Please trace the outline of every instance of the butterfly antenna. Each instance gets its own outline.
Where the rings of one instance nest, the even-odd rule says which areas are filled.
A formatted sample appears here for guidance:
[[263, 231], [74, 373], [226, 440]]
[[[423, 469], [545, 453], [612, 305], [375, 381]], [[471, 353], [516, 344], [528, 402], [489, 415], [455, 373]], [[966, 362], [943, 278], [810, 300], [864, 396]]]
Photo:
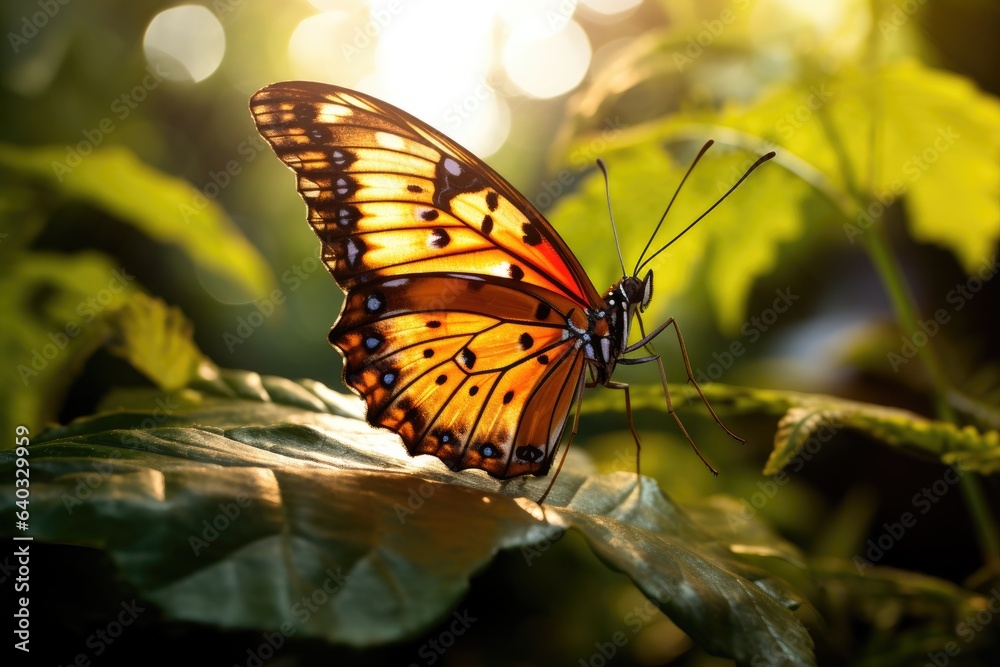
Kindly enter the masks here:
[[608, 172], [603, 159], [599, 158], [595, 161], [602, 172], [605, 181], [605, 185], [607, 205], [611, 222], [612, 228], [623, 276], [629, 275], [626, 272], [616, 227], [612, 211], [610, 196], [610, 186]]
[[720, 204], [757, 168], [765, 162], [775, 157], [775, 152], [772, 151], [759, 158], [735, 184], [718, 200], [713, 205], [666, 244], [651, 255], [643, 262], [637, 266], [636, 274], [647, 264], [676, 241], [710, 213]]
[[685, 182], [701, 158], [714, 143], [714, 140], [708, 140], [696, 156], [689, 167], [685, 175], [677, 187], [672, 197], [638, 259], [636, 264], [636, 268], [632, 275], [636, 275], [641, 267], [642, 259], [645, 254], [651, 245]]

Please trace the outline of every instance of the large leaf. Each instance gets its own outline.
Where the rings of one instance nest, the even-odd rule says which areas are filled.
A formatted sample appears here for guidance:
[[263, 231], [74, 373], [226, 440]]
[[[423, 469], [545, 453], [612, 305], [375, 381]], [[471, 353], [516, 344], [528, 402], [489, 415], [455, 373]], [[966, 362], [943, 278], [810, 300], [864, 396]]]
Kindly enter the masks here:
[[[361, 646], [395, 640], [428, 628], [464, 595], [472, 575], [486, 565], [498, 550], [533, 544], [567, 528], [579, 531], [602, 560], [624, 573], [679, 626], [707, 650], [746, 664], [767, 655], [771, 664], [812, 665], [811, 640], [790, 609], [797, 605], [787, 585], [758, 568], [763, 559], [802, 563], [796, 552], [753, 521], [736, 531], [722, 509], [700, 508], [697, 523], [647, 479], [637, 488], [635, 475], [584, 476], [568, 464], [545, 507], [536, 504], [547, 479], [499, 481], [477, 473], [451, 473], [432, 457], [409, 458], [396, 438], [359, 421], [359, 403], [316, 384], [230, 372], [215, 376], [204, 366], [206, 377], [193, 389], [167, 396], [131, 392], [112, 399], [121, 408], [44, 434], [32, 444], [32, 534], [38, 539], [89, 545], [108, 550], [127, 580], [174, 617], [230, 626], [273, 629], [296, 627], [301, 633]], [[307, 611], [296, 602], [312, 594], [322, 601], [317, 611]], [[15, 495], [6, 488], [0, 507], [10, 509]], [[9, 472], [13, 457], [5, 452], [0, 469]]]
[[83, 200], [115, 216], [158, 241], [178, 246], [199, 266], [227, 280], [248, 298], [264, 293], [272, 286], [271, 272], [266, 262], [214, 200], [209, 198], [184, 181], [162, 173], [142, 163], [127, 149], [120, 147], [96, 148], [86, 155], [70, 154], [66, 147], [24, 148], [5, 145], [0, 147], [0, 168], [42, 183], [47, 188], [64, 197]]

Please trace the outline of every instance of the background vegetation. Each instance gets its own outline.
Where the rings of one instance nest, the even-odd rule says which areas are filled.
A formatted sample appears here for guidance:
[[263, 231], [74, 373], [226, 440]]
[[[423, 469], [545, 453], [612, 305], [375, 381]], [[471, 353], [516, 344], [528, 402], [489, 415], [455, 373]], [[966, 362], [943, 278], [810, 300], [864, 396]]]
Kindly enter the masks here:
[[[601, 289], [620, 277], [594, 158], [605, 159], [627, 265], [635, 261], [693, 155], [709, 137], [717, 142], [685, 186], [660, 235], [663, 243], [713, 203], [757, 156], [774, 149], [778, 155], [700, 225], [655, 260], [656, 292], [645, 322], [679, 319], [697, 376], [729, 425], [749, 440], [743, 448], [726, 439], [682, 384], [683, 370], [671, 339], [658, 341], [692, 435], [721, 474], [710, 476], [674, 429], [651, 369], [619, 369], [635, 390], [644, 472], [665, 491], [634, 495], [633, 448], [618, 395], [596, 390], [587, 395], [581, 438], [545, 517], [516, 496], [536, 497], [545, 479], [502, 486], [475, 474], [450, 475], [435, 460], [409, 459], [391, 438], [368, 432], [340, 383], [340, 359], [325, 341], [342, 295], [323, 269], [291, 177], [256, 135], [245, 101], [266, 82], [310, 75], [288, 50], [289, 35], [316, 7], [226, 0], [207, 4], [225, 32], [225, 56], [211, 77], [174, 80], [183, 66], [142, 46], [148, 24], [169, 3], [5, 3], [0, 140], [1, 429], [31, 429], [33, 653], [63, 665], [82, 655], [98, 664], [161, 655], [205, 663], [525, 665], [770, 664], [822, 664], [993, 664], [1000, 651], [1000, 542], [997, 531], [1000, 405], [996, 257], [1000, 228], [1000, 117], [996, 5], [984, 2], [645, 2], [615, 22], [571, 3], [551, 3], [543, 20], [583, 25], [595, 53], [585, 78], [571, 93], [540, 100], [519, 91], [497, 68], [472, 88], [415, 57], [413, 78], [475, 117], [481, 85], [510, 108], [510, 135], [489, 162], [548, 214]], [[359, 49], [355, 66], [336, 61], [325, 78], [349, 86], [377, 59], [378, 39], [359, 46], [349, 30], [332, 41]], [[14, 438], [1, 459], [5, 534], [15, 533]], [[444, 6], [412, 9], [457, 32], [461, 26]], [[308, 612], [295, 605], [327, 584], [328, 600]], [[98, 634], [135, 609], [134, 620], [109, 642]], [[214, 648], [192, 656], [190, 645], [205, 639]]]

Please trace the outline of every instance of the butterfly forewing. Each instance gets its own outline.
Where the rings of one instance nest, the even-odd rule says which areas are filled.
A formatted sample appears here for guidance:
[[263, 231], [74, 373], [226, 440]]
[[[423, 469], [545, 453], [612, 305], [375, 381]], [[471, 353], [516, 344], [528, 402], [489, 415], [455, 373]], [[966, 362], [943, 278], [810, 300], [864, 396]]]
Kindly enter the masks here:
[[299, 190], [309, 209], [309, 222], [321, 240], [323, 260], [348, 296], [329, 340], [345, 355], [344, 381], [366, 401], [368, 422], [398, 432], [412, 454], [433, 454], [454, 469], [479, 468], [501, 478], [548, 471], [575, 396], [581, 390], [586, 364], [578, 341], [567, 334], [567, 318], [578, 328], [588, 326], [584, 313], [602, 300], [581, 267], [552, 227], [512, 186], [469, 152], [405, 112], [360, 93], [318, 83], [290, 82], [271, 85], [254, 94], [250, 106], [259, 130], [297, 177]]
[[[544, 218], [500, 176], [473, 155], [402, 110], [356, 92], [318, 83], [288, 82], [268, 86], [251, 97], [251, 109], [259, 130], [282, 160], [297, 173], [299, 190], [309, 207], [309, 220], [324, 244], [324, 258], [340, 285], [346, 289], [377, 276], [443, 271], [488, 275], [522, 281], [559, 292], [582, 307], [599, 302], [599, 295], [572, 254]], [[437, 257], [449, 258], [444, 269]], [[404, 242], [399, 232], [410, 231]]]

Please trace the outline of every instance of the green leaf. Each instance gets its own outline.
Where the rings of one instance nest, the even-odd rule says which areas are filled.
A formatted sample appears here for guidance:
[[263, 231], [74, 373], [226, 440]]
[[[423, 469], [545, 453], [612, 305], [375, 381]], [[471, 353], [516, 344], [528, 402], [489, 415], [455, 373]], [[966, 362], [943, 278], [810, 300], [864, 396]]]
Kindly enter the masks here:
[[[730, 526], [730, 512], [710, 506], [697, 509], [697, 522], [662, 494], [653, 481], [624, 473], [586, 477], [569, 462], [545, 507], [534, 503], [549, 480], [542, 478], [499, 481], [477, 472], [452, 473], [433, 457], [408, 457], [398, 438], [358, 420], [359, 402], [312, 382], [299, 383], [247, 373], [215, 372], [205, 365], [193, 388], [164, 396], [132, 391], [127, 406], [45, 433], [32, 444], [32, 533], [35, 538], [107, 549], [127, 580], [172, 617], [228, 626], [274, 630], [294, 627], [300, 633], [359, 646], [395, 641], [430, 628], [466, 593], [471, 576], [487, 565], [499, 549], [525, 548], [570, 529], [580, 532], [597, 555], [610, 566], [627, 574], [654, 603], [709, 652], [747, 663], [768, 655], [769, 664], [814, 665], [811, 640], [790, 609], [798, 605], [789, 586], [760, 567], [770, 561], [802, 563], [797, 553], [753, 521]], [[309, 613], [296, 602], [321, 590], [330, 600]], [[0, 455], [5, 480], [11, 480], [12, 455]], [[9, 510], [15, 497], [8, 481], [0, 508]]]
[[[972, 426], [959, 427], [953, 424], [929, 419], [907, 410], [853, 401], [827, 395], [731, 386], [717, 383], [701, 385], [705, 396], [719, 414], [769, 414], [781, 416], [772, 454], [765, 467], [765, 475], [778, 472], [801, 452], [803, 446], [815, 439], [821, 444], [829, 442], [835, 433], [845, 428], [861, 431], [886, 444], [914, 453], [939, 459], [944, 464], [957, 466], [960, 470], [989, 474], [1000, 472], [1000, 434], [995, 430], [979, 430]], [[631, 399], [633, 408], [665, 409], [662, 388], [654, 386], [632, 386]], [[670, 389], [674, 404], [681, 408], [704, 409], [700, 398], [692, 387], [678, 384]], [[620, 409], [619, 397], [596, 394], [584, 403], [584, 411]]]
[[118, 311], [113, 315], [111, 321], [117, 332], [117, 338], [109, 348], [109, 352], [123, 358], [163, 390], [173, 391], [188, 385], [196, 376], [197, 369], [205, 359], [193, 340], [193, 326], [178, 308], [168, 306], [161, 300], [138, 292]]
[[0, 273], [0, 314], [5, 322], [0, 332], [0, 343], [7, 359], [0, 388], [0, 400], [3, 406], [0, 412], [0, 427], [11, 433], [14, 423], [25, 424], [34, 431], [47, 421], [53, 420], [62, 394], [82, 364], [111, 334], [106, 319], [121, 306], [135, 290], [134, 277], [99, 253], [82, 252], [72, 255], [49, 253], [32, 253], [29, 261], [16, 261], [9, 264]]
[[[770, 142], [790, 152], [802, 165], [795, 165], [790, 158], [784, 162], [815, 184], [842, 207], [854, 227], [846, 236], [851, 242], [882, 217], [885, 206], [902, 196], [906, 198], [909, 230], [916, 240], [940, 245], [952, 251], [969, 274], [991, 256], [1000, 234], [1000, 101], [976, 89], [966, 78], [906, 60], [872, 70], [844, 67], [834, 76], [780, 86], [751, 106], [732, 107], [713, 119], [715, 123]], [[705, 124], [705, 116], [687, 119]], [[861, 195], [865, 201], [849, 201]]]
[[61, 196], [85, 201], [134, 226], [157, 241], [178, 246], [200, 267], [225, 279], [248, 296], [264, 294], [272, 286], [273, 278], [266, 262], [214, 200], [209, 199], [186, 182], [158, 171], [139, 161], [131, 151], [121, 147], [98, 148], [74, 164], [66, 156], [66, 149], [61, 147], [28, 148], [0, 145], [0, 168], [40, 182]]

